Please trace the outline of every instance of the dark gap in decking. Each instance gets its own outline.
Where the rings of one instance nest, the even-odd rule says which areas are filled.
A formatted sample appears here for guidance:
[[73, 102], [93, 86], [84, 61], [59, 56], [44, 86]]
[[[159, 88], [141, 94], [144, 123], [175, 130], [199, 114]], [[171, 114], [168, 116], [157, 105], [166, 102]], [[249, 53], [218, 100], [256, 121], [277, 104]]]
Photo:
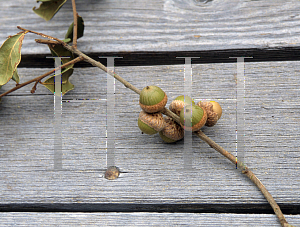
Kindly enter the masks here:
[[[109, 203], [53, 203], [49, 204], [43, 203], [17, 203], [11, 204], [0, 204], [0, 212], [149, 212], [192, 213], [238, 213], [245, 214], [243, 213], [260, 214], [275, 214], [269, 204], [185, 204], [137, 204], [115, 203], [107, 204]], [[300, 205], [295, 205], [279, 204], [281, 209], [284, 214], [290, 214], [295, 215], [300, 214]]]
[[[270, 48], [258, 49], [254, 48], [250, 49], [239, 49], [219, 50], [197, 51], [181, 51], [159, 52], [160, 51], [152, 52], [114, 52], [92, 53], [86, 53], [87, 55], [100, 62], [106, 65], [106, 59], [98, 58], [101, 56], [114, 57], [112, 56], [123, 57], [122, 59], [115, 59], [115, 66], [140, 66], [163, 65], [169, 65], [184, 64], [184, 59], [175, 57], [201, 57], [192, 59], [192, 64], [217, 63], [234, 63], [238, 61], [234, 58], [229, 57], [254, 57], [245, 59], [245, 62], [254, 62], [277, 61], [300, 61], [300, 47], [285, 47], [283, 48]], [[31, 55], [22, 55], [22, 60], [19, 67], [36, 68], [54, 68], [54, 60], [46, 57], [51, 55], [41, 54]], [[91, 65], [85, 62], [76, 63], [76, 67], [91, 67]]]

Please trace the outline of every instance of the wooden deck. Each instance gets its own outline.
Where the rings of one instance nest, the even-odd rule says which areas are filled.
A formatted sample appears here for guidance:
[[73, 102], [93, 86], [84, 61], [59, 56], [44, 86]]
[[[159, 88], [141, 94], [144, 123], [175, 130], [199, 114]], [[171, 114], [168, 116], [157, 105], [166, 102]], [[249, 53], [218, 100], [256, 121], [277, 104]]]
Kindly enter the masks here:
[[[261, 192], [226, 159], [198, 138], [193, 135], [193, 170], [184, 173], [183, 141], [173, 144], [164, 144], [158, 135], [149, 136], [141, 133], [137, 125], [139, 111], [139, 96], [116, 81], [115, 126], [116, 135], [115, 164], [122, 170], [119, 179], [109, 181], [103, 177], [106, 167], [106, 74], [97, 68], [79, 64], [70, 80], [76, 88], [63, 96], [63, 100], [86, 99], [99, 99], [99, 102], [62, 102], [62, 113], [63, 170], [54, 170], [54, 128], [53, 94], [40, 84], [35, 94], [29, 93], [33, 85], [24, 87], [2, 98], [0, 105], [0, 176], [0, 220], [2, 226], [57, 226], [143, 226], [280, 226], [279, 221]], [[203, 128], [203, 132], [231, 153], [236, 155], [236, 85], [237, 65], [232, 57], [248, 56], [254, 58], [245, 60], [245, 146], [244, 161], [263, 183], [278, 203], [290, 224], [300, 227], [300, 106], [299, 102], [300, 94], [300, 34], [300, 2], [295, 0], [287, 1], [210, 1], [206, 4], [189, 0], [120, 1], [110, 0], [80, 0], [77, 6], [79, 14], [85, 21], [85, 36], [78, 41], [78, 48], [96, 58], [100, 56], [123, 56], [122, 60], [116, 60], [116, 72], [139, 89], [152, 84], [160, 87], [168, 94], [169, 102], [183, 92], [184, 62], [174, 56], [197, 56], [201, 58], [192, 62], [193, 82], [193, 98], [197, 101], [208, 99], [218, 100], [223, 109], [223, 116], [214, 128]], [[16, 25], [62, 38], [72, 20], [71, 2], [67, 2], [51, 21], [45, 22], [31, 11], [35, 1], [24, 0], [0, 2], [0, 44], [4, 42], [7, 36], [17, 33]], [[29, 33], [25, 38], [22, 50], [22, 57], [25, 61], [18, 70], [22, 83], [53, 69], [51, 60], [44, 58], [50, 53], [46, 46], [36, 44], [33, 39], [40, 38]], [[0, 89], [1, 94], [16, 85], [11, 81]]]

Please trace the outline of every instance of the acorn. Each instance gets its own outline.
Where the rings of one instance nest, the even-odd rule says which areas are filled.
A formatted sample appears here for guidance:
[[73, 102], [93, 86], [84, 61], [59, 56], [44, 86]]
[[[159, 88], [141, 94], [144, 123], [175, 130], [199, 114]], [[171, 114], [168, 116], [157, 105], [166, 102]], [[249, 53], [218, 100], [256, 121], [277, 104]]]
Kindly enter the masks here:
[[[187, 105], [192, 102], [192, 106], [193, 105], [195, 104], [193, 100], [188, 96], [180, 95], [182, 96], [179, 96], [175, 99], [173, 100], [169, 106], [169, 109], [173, 112], [178, 116], [180, 115], [180, 112], [185, 105]], [[185, 96], [185, 101], [184, 99]]]
[[142, 110], [139, 115], [138, 122], [138, 126], [143, 133], [150, 135], [156, 134], [159, 131], [163, 130], [165, 126], [165, 122], [163, 118], [163, 116], [160, 112], [156, 113], [146, 113], [146, 112]]
[[177, 141], [182, 139], [184, 136], [184, 131], [182, 127], [171, 118], [167, 116], [163, 118], [166, 124], [165, 128], [161, 131], [159, 133], [160, 137], [167, 143], [173, 143]]
[[222, 109], [218, 102], [212, 101], [201, 101], [197, 103], [197, 105], [203, 108], [204, 108], [207, 113], [207, 120], [205, 125], [209, 127], [211, 127], [215, 125], [220, 118], [222, 114]]
[[139, 103], [141, 107], [145, 112], [150, 113], [155, 113], [160, 111], [163, 110], [167, 102], [167, 96], [165, 92], [160, 88], [156, 86], [147, 86], [141, 91], [140, 96], [140, 98]]
[[[207, 114], [205, 110], [199, 106], [195, 105], [192, 105], [192, 109], [190, 106], [186, 106], [188, 107], [182, 109], [180, 113], [180, 121], [181, 125], [185, 130], [190, 131], [197, 131], [201, 129], [205, 124], [207, 119]], [[193, 127], [185, 127], [185, 113], [189, 113], [190, 111], [191, 115], [191, 126]]]

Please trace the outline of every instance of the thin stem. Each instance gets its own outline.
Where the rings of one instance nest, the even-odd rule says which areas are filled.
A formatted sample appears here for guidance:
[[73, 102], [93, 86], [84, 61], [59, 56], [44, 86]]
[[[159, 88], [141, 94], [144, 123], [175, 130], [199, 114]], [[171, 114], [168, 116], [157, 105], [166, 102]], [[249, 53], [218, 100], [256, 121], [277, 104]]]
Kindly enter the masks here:
[[77, 24], [78, 18], [77, 20], [78, 16], [78, 13], [77, 15], [75, 0], [72, 0], [73, 16], [73, 25], [74, 23], [73, 30], [73, 48], [75, 48], [76, 50], [77, 46], [77, 29], [78, 31], [77, 26], [78, 26]]
[[53, 40], [41, 39], [36, 39], [34, 40], [38, 43], [45, 44], [57, 45], [61, 45], [61, 43], [57, 41]]
[[[255, 175], [252, 171], [250, 171], [246, 165], [242, 162], [238, 160], [237, 162], [237, 166], [242, 170], [242, 173], [246, 175], [260, 190], [264, 196], [270, 204], [278, 218], [282, 226], [289, 226], [285, 224], [288, 224], [280, 208], [272, 196], [261, 182]], [[208, 137], [200, 130], [200, 131], [194, 133], [198, 136], [198, 137], [204, 141], [210, 146], [220, 153], [228, 159], [233, 163], [236, 164], [236, 158], [235, 156], [231, 154], [223, 148]]]
[[141, 90], [140, 90], [125, 80], [123, 78], [113, 71], [109, 70], [101, 63], [89, 57], [78, 50], [73, 48], [69, 46], [67, 46], [67, 49], [80, 56], [84, 58], [84, 61], [88, 62], [94, 66], [95, 66], [101, 69], [106, 72], [110, 75], [112, 76], [122, 83], [126, 87], [132, 90], [138, 94], [142, 93], [141, 92]]
[[31, 91], [32, 94], [35, 93], [35, 92], [37, 88], [37, 84], [41, 82], [38, 80], [37, 80], [34, 85]]
[[[55, 72], [55, 70], [57, 70], [60, 68], [56, 68], [38, 77], [18, 85], [6, 92], [0, 95], [0, 98], [16, 90], [20, 89], [20, 88], [25, 86], [31, 83], [40, 81], [41, 80], [51, 74]], [[61, 66], [61, 68], [64, 68], [72, 64], [74, 64], [78, 62], [83, 60], [83, 58], [82, 57], [78, 57], [74, 59], [73, 60], [66, 63]]]
[[65, 44], [63, 41], [57, 38], [47, 35], [46, 35], [42, 33], [36, 32], [31, 30], [25, 29], [19, 26], [17, 26], [18, 29], [29, 32], [35, 34], [36, 34], [45, 38], [46, 38], [50, 39], [55, 40], [61, 44]]
[[[132, 90], [138, 94], [140, 94], [141, 90], [137, 88], [125, 80], [123, 78], [113, 71], [110, 70], [101, 63], [91, 58], [80, 51], [76, 48], [74, 48], [71, 46], [65, 43], [64, 42], [64, 47], [68, 50], [84, 58], [84, 62], [85, 61], [101, 69], [106, 72], [110, 75], [112, 76], [122, 83], [126, 87]], [[42, 39], [36, 39], [35, 41], [42, 44], [50, 44], [48, 43], [55, 44], [61, 44], [59, 43], [55, 43], [54, 41]]]

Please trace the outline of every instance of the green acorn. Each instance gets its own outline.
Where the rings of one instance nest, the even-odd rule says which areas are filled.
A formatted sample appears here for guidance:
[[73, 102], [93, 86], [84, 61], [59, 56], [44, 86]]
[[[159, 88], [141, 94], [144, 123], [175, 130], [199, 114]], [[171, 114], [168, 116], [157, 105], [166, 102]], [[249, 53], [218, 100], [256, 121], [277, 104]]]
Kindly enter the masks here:
[[[181, 127], [188, 131], [197, 131], [201, 129], [205, 124], [207, 119], [207, 115], [206, 111], [202, 108], [196, 105], [192, 105], [192, 109], [190, 106], [186, 106], [188, 107], [182, 109], [180, 113], [180, 117]], [[185, 127], [185, 113], [190, 113], [191, 115], [191, 126], [193, 127]]]
[[156, 134], [159, 131], [163, 130], [165, 126], [165, 122], [161, 113], [146, 113], [146, 112], [142, 110], [139, 115], [138, 122], [138, 126], [143, 133], [150, 135]]
[[165, 92], [160, 88], [156, 86], [147, 86], [141, 91], [140, 96], [140, 98], [139, 103], [141, 107], [145, 112], [150, 113], [155, 113], [160, 111], [163, 110], [167, 102], [167, 96]]

